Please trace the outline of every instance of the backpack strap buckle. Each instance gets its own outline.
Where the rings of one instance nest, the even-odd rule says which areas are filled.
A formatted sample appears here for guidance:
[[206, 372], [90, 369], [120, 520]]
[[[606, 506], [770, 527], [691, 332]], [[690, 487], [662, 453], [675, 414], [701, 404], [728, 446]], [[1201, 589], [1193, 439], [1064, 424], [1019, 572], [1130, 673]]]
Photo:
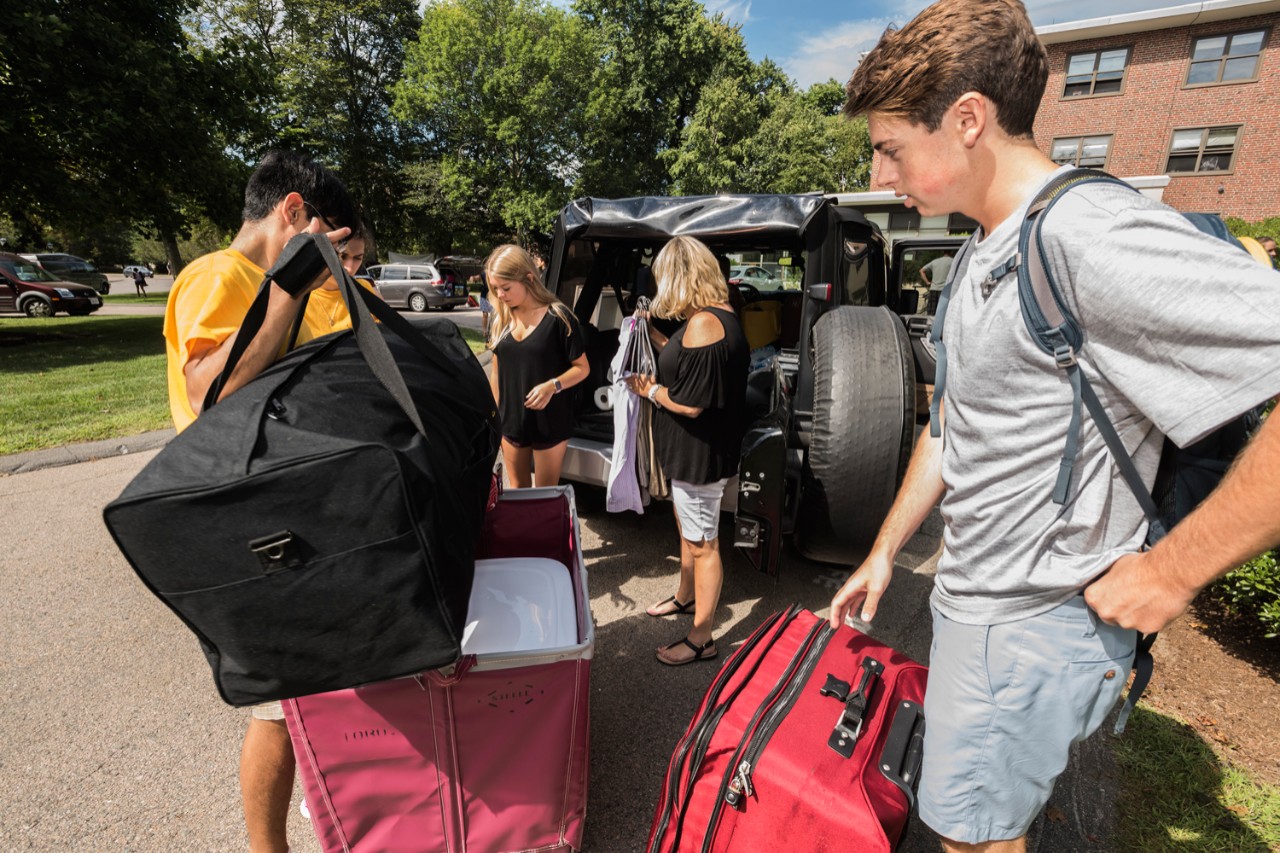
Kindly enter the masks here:
[[1053, 354], [1056, 363], [1059, 368], [1066, 369], [1073, 367], [1077, 365], [1077, 360], [1075, 350], [1070, 344], [1064, 341], [1055, 346]]

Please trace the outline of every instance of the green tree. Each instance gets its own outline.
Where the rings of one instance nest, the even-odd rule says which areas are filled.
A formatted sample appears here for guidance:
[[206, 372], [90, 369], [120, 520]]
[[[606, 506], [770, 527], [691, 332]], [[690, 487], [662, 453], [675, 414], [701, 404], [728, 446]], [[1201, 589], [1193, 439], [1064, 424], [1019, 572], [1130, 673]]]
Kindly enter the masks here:
[[13, 9], [0, 36], [0, 98], [6, 106], [0, 119], [0, 147], [5, 153], [0, 171], [0, 196], [22, 233], [32, 236], [47, 227], [63, 234], [85, 234], [100, 222], [127, 219], [153, 229], [171, 250], [170, 261], [177, 264], [176, 239], [194, 210], [221, 219], [233, 208], [237, 168], [224, 151], [228, 127], [241, 120], [239, 95], [245, 80], [237, 55], [190, 48], [181, 24], [191, 5], [185, 0], [91, 0], [73, 5], [53, 0], [33, 0]]
[[394, 86], [401, 77], [406, 46], [416, 39], [420, 20], [414, 0], [205, 0], [191, 27], [201, 42], [209, 45], [235, 43], [252, 59], [260, 75], [253, 102], [261, 121], [246, 127], [238, 147], [246, 160], [256, 160], [267, 147], [303, 147], [337, 170], [360, 205], [367, 224], [382, 243], [399, 246], [408, 238], [408, 220], [401, 208], [408, 186], [403, 165], [417, 155], [414, 137], [391, 113]]
[[[748, 75], [753, 67], [738, 27], [727, 23], [720, 14], [708, 18], [704, 6], [695, 0], [577, 0], [573, 7], [596, 37], [600, 58], [586, 102], [586, 124], [578, 193], [608, 196], [663, 193], [670, 190], [686, 126], [693, 120], [706, 87], [714, 80]], [[680, 168], [687, 174], [693, 165], [686, 164]]]
[[844, 86], [833, 78], [829, 78], [828, 81], [813, 84], [810, 88], [801, 94], [802, 101], [822, 115], [827, 116], [834, 116], [839, 114], [846, 100], [846, 95]]
[[439, 200], [450, 236], [435, 249], [450, 252], [453, 233], [513, 233], [523, 242], [547, 228], [557, 210], [569, 199], [582, 164], [583, 112], [578, 106], [585, 101], [596, 61], [593, 41], [577, 17], [537, 0], [443, 0], [426, 7], [418, 42], [407, 49], [404, 77], [396, 89], [395, 114], [413, 125], [436, 154], [434, 167], [415, 170], [417, 198]]

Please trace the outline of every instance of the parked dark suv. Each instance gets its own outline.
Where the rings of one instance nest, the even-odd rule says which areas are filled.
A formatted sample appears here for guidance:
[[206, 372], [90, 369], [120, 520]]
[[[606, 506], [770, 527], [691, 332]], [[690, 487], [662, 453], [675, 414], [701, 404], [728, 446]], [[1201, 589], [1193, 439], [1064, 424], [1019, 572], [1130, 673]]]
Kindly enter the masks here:
[[60, 280], [36, 264], [16, 254], [0, 253], [0, 312], [20, 311], [33, 318], [50, 317], [60, 312], [78, 316], [88, 315], [103, 306], [101, 296], [92, 288], [82, 284]]
[[674, 235], [690, 235], [706, 243], [726, 267], [754, 265], [780, 270], [780, 287], [766, 290], [740, 280], [735, 289], [756, 368], [748, 378], [748, 419], [736, 487], [726, 492], [725, 509], [735, 511], [735, 543], [759, 569], [776, 575], [782, 538], [790, 535], [801, 554], [819, 561], [853, 564], [874, 539], [906, 470], [916, 426], [915, 363], [899, 305], [905, 302], [892, 275], [886, 243], [878, 228], [856, 211], [817, 194], [577, 200], [564, 209], [556, 222], [546, 283], [573, 310], [585, 329], [592, 374], [579, 393], [579, 415], [562, 470], [565, 479], [599, 485], [608, 483], [613, 419], [601, 387], [609, 385], [608, 366], [616, 350], [621, 319], [632, 311], [637, 298], [654, 292], [649, 268], [657, 251]]
[[92, 263], [76, 256], [63, 253], [39, 253], [22, 256], [27, 259], [34, 261], [58, 280], [68, 281], [89, 286], [104, 295], [109, 293], [109, 283], [107, 277], [96, 269]]

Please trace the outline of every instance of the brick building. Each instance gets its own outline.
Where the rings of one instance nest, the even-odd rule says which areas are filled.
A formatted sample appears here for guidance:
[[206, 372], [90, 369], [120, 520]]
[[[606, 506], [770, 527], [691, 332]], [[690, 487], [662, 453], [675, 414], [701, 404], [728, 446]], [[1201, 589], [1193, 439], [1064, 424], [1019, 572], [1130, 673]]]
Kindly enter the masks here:
[[1169, 175], [1162, 199], [1179, 210], [1212, 212], [1254, 221], [1280, 214], [1280, 166], [1272, 158], [1280, 153], [1280, 43], [1275, 32], [1280, 19], [1280, 0], [1213, 0], [1197, 3], [1042, 27], [1037, 30], [1049, 53], [1050, 77], [1036, 123], [1036, 140], [1043, 151], [1057, 162], [1099, 166], [1121, 177]]

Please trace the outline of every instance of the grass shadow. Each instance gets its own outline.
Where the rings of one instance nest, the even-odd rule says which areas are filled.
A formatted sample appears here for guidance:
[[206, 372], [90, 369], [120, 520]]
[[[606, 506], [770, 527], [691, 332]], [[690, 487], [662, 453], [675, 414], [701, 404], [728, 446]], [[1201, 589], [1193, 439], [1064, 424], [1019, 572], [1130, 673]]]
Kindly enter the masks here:
[[1212, 749], [1186, 723], [1139, 706], [1130, 720], [1125, 735], [1116, 741], [1115, 752], [1121, 776], [1122, 791], [1118, 805], [1115, 849], [1151, 853], [1166, 851], [1215, 853], [1228, 850], [1243, 853], [1263, 853], [1280, 848], [1280, 789], [1252, 782], [1219, 762]]
[[0, 372], [10, 375], [40, 373], [58, 369], [100, 365], [105, 363], [129, 361], [144, 356], [164, 355], [163, 316], [112, 316], [77, 318], [56, 317], [45, 320], [0, 319]]

